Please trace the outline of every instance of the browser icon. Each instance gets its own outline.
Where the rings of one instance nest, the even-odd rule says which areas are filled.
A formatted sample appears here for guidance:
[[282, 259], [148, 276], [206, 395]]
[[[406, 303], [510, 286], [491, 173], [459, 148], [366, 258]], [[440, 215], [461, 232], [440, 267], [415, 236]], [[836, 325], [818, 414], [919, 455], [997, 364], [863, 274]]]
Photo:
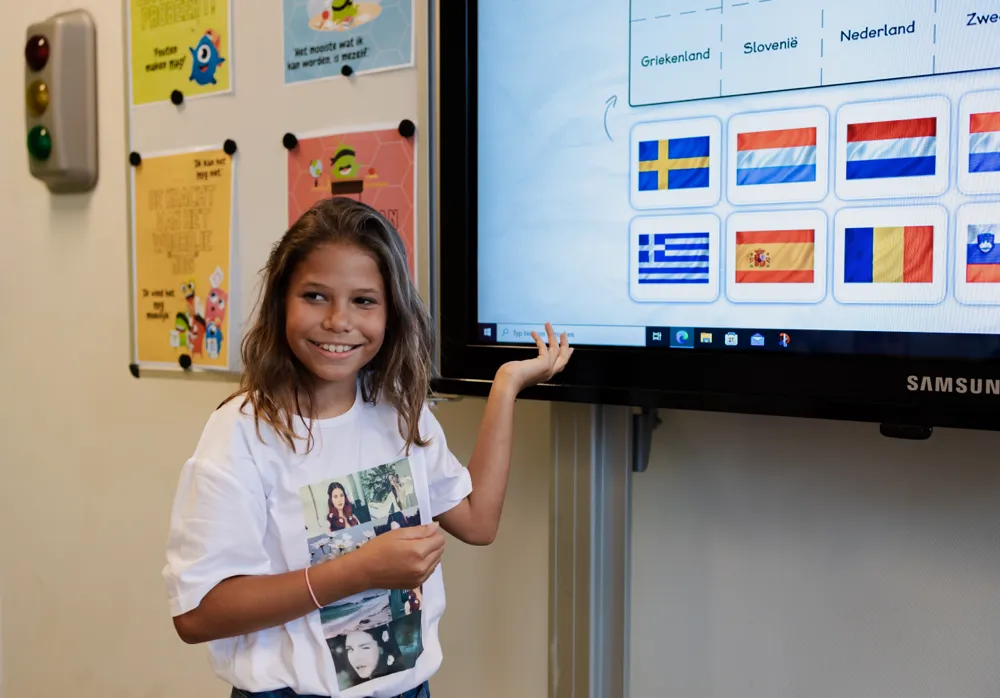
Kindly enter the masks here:
[[693, 336], [694, 332], [693, 328], [672, 328], [670, 339], [670, 346], [676, 348], [693, 348]]

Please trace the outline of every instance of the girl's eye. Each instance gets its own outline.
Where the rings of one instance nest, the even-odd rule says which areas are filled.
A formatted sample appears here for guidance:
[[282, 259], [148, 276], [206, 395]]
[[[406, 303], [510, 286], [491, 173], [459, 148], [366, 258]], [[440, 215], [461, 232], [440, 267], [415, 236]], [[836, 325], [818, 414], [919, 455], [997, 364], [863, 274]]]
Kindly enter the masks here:
[[356, 302], [362, 305], [371, 305], [376, 304], [374, 300], [370, 298], [358, 298]]
[[314, 301], [318, 302], [323, 300], [322, 294], [315, 292], [307, 292], [302, 296], [306, 299], [310, 301]]

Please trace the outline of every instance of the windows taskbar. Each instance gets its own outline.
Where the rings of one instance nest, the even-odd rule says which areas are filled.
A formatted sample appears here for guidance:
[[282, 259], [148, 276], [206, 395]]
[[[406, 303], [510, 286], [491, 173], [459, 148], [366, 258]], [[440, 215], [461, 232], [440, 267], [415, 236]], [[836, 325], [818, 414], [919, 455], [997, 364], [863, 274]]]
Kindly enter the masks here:
[[[583, 325], [563, 326], [553, 323], [556, 332], [566, 332], [572, 345], [642, 347], [701, 351], [731, 351], [736, 350], [823, 354], [908, 356], [934, 358], [1000, 358], [1000, 334], [918, 333], [903, 332], [742, 328], [655, 326], [651, 327]], [[544, 338], [544, 326], [531, 323], [479, 323], [477, 334], [477, 342], [491, 344], [534, 344], [530, 334], [533, 329]]]

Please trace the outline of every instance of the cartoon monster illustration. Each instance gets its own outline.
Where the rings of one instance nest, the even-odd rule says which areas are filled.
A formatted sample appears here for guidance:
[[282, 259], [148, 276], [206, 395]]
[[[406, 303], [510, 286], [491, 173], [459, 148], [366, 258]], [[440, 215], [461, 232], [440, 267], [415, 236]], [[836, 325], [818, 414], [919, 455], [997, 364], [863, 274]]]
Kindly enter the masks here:
[[223, 290], [219, 288], [212, 288], [208, 297], [205, 319], [207, 323], [215, 322], [220, 328], [224, 320], [228, 294]]
[[208, 29], [195, 46], [190, 48], [193, 60], [192, 65], [192, 71], [189, 80], [203, 86], [217, 83], [216, 74], [218, 67], [226, 61], [219, 53], [221, 38], [215, 31]]
[[347, 146], [342, 146], [331, 159], [331, 175], [339, 179], [348, 179], [355, 176], [358, 169], [355, 150]]
[[193, 279], [189, 279], [181, 284], [181, 291], [188, 307], [188, 314], [193, 316], [195, 309], [195, 282]]
[[349, 26], [353, 23], [358, 13], [358, 8], [353, 0], [334, 0], [331, 4], [332, 16], [332, 20], [336, 23]]
[[356, 194], [360, 197], [364, 189], [364, 180], [358, 177], [359, 165], [356, 158], [356, 151], [349, 146], [344, 145], [338, 148], [330, 163], [331, 185], [331, 195], [340, 196], [350, 194]]
[[188, 342], [191, 348], [192, 356], [198, 356], [203, 355], [203, 347], [206, 334], [206, 322], [204, 318], [199, 315], [196, 315], [188, 333]]
[[309, 0], [310, 28], [319, 31], [348, 31], [372, 21], [381, 14], [382, 8], [379, 0], [368, 1], [360, 0]]
[[222, 349], [223, 335], [221, 329], [224, 321], [228, 299], [228, 293], [221, 288], [213, 287], [209, 293], [207, 303], [205, 319], [206, 325], [205, 329], [206, 349], [210, 358], [214, 359], [218, 357]]
[[175, 326], [170, 335], [170, 342], [171, 346], [180, 350], [187, 349], [188, 345], [189, 332], [192, 327], [187, 315], [183, 312], [177, 312], [175, 320]]
[[221, 349], [223, 337], [220, 327], [214, 320], [209, 320], [205, 332], [205, 348], [210, 358], [215, 360], [219, 356]]
[[326, 0], [323, 11], [321, 15], [321, 28], [328, 30], [338, 28], [346, 29], [351, 27], [357, 18], [358, 12], [358, 7], [354, 0]]

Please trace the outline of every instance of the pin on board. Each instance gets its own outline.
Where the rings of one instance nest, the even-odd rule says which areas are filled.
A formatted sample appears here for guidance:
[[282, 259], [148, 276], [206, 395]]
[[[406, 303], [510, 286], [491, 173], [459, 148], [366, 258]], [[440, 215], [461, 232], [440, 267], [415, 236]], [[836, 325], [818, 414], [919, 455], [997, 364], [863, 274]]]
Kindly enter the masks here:
[[96, 30], [92, 17], [84, 10], [75, 10], [54, 15], [27, 28], [24, 52], [25, 64], [24, 81], [25, 91], [26, 139], [30, 174], [45, 184], [52, 193], [80, 193], [92, 190], [98, 181], [98, 134]]

